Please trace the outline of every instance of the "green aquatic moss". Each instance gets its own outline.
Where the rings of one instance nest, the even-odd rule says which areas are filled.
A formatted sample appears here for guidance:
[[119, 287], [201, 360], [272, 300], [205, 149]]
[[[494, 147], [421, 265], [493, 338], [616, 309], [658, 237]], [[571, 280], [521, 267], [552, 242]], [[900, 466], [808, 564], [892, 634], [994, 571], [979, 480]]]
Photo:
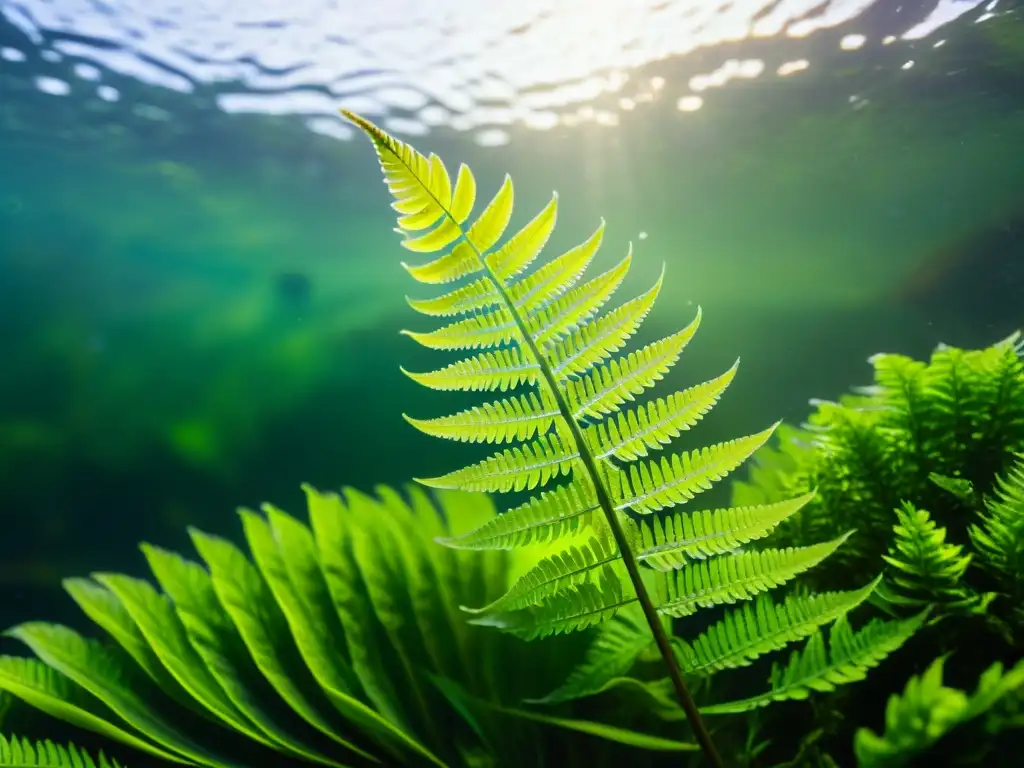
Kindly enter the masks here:
[[[765, 503], [815, 489], [816, 497], [799, 513], [782, 522], [773, 537], [776, 542], [797, 545], [856, 528], [847, 546], [813, 574], [822, 584], [840, 585], [865, 573], [873, 573], [893, 545], [897, 511], [907, 503], [925, 511], [952, 544], [971, 547], [969, 528], [977, 526], [986, 501], [1015, 463], [1016, 454], [1024, 450], [1024, 368], [1019, 333], [986, 349], [964, 350], [941, 345], [926, 362], [895, 354], [880, 354], [871, 358], [875, 382], [833, 401], [814, 401], [811, 415], [800, 429], [783, 425], [774, 443], [758, 454], [748, 480], [733, 484], [733, 501], [737, 504]], [[980, 573], [968, 570], [968, 582], [978, 577], [978, 588], [988, 587]]]

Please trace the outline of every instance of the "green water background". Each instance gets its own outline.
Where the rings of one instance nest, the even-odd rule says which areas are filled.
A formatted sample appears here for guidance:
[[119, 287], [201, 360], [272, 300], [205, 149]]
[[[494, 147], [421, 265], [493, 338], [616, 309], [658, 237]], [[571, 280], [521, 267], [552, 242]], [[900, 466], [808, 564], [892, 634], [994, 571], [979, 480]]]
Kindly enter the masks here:
[[[403, 303], [405, 294], [430, 295], [405, 273], [386, 195], [369, 144], [314, 135], [288, 119], [194, 115], [181, 97], [160, 97], [171, 117], [144, 130], [125, 130], [117, 114], [82, 114], [71, 100], [34, 95], [10, 76], [5, 82], [0, 165], [0, 623], [75, 615], [59, 591], [59, 578], [100, 569], [144, 573], [135, 543], [144, 540], [187, 551], [187, 524], [239, 539], [235, 507], [268, 501], [298, 511], [299, 485], [371, 487], [441, 473], [482, 454], [478, 448], [443, 443], [416, 433], [400, 415], [433, 416], [476, 401], [419, 388], [398, 371], [438, 368], [452, 358], [421, 349], [397, 331], [432, 327]], [[719, 374], [740, 356], [739, 376], [716, 411], [682, 445], [699, 445], [755, 431], [780, 418], [799, 422], [811, 397], [832, 397], [869, 377], [865, 357], [878, 350], [924, 355], [939, 341], [972, 347], [995, 341], [1021, 325], [1021, 215], [1024, 210], [1024, 51], [1021, 21], [1012, 14], [987, 28], [962, 23], [913, 70], [900, 70], [907, 51], [834, 58], [804, 75], [734, 84], [707, 96], [704, 108], [688, 115], [656, 100], [624, 115], [620, 125], [515, 131], [509, 146], [485, 148], [444, 129], [412, 140], [418, 148], [473, 167], [486, 199], [509, 171], [517, 190], [513, 228], [527, 222], [558, 189], [561, 213], [549, 254], [584, 240], [604, 216], [609, 226], [595, 270], [611, 265], [633, 241], [635, 263], [618, 296], [627, 298], [650, 286], [665, 263], [666, 287], [637, 341], [672, 333], [704, 308], [703, 328], [663, 387], [678, 388]], [[282, 296], [278, 280], [289, 272], [309, 278], [309, 301]], [[839, 31], [821, 34], [821, 50], [836, 50]], [[910, 300], [907, 281], [924, 284], [924, 299]]]

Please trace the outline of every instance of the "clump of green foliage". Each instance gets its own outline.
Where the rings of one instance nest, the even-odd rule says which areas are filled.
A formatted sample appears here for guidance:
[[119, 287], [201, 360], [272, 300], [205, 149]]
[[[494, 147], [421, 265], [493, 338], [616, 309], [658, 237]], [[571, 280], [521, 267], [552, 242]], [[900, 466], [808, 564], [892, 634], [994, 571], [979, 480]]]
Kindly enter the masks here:
[[[157, 584], [113, 572], [65, 580], [65, 589], [107, 637], [96, 640], [65, 626], [33, 620], [6, 632], [29, 647], [36, 658], [0, 656], [0, 689], [41, 711], [164, 762], [224, 768], [260, 765], [386, 765], [429, 766], [546, 765], [549, 752], [570, 763], [579, 757], [558, 734], [587, 735], [604, 740], [608, 748], [596, 751], [611, 761], [644, 762], [635, 748], [658, 752], [694, 749], [690, 744], [589, 720], [518, 711], [519, 703], [554, 686], [564, 662], [579, 657], [579, 646], [570, 637], [539, 648], [466, 622], [457, 605], [496, 600], [532, 561], [526, 555], [501, 551], [457, 551], [438, 546], [433, 538], [451, 534], [449, 526], [472, 527], [486, 524], [498, 514], [487, 496], [444, 492], [435, 501], [413, 486], [406, 495], [381, 487], [373, 497], [348, 488], [340, 495], [306, 488], [309, 524], [272, 506], [240, 511], [248, 552], [225, 539], [190, 529], [199, 562], [148, 544], [141, 547]], [[3, 762], [29, 743], [12, 740], [9, 754], [0, 750], [0, 766], [34, 763]], [[56, 758], [46, 766], [77, 766], [44, 744], [37, 747]]]
[[19, 737], [7, 738], [0, 734], [0, 766], [15, 768], [124, 768], [121, 763], [108, 758], [101, 751], [95, 759], [86, 752], [73, 745], [63, 746], [48, 740], [33, 741]]
[[[924, 754], [952, 731], [960, 729], [981, 719], [981, 731], [973, 733], [968, 750], [971, 762], [988, 765], [1019, 765], [1019, 752], [997, 754], [994, 740], [988, 737], [1006, 729], [1024, 726], [1020, 693], [1024, 686], [1024, 659], [1006, 672], [1000, 662], [993, 663], [980, 676], [974, 694], [944, 685], [943, 676], [945, 657], [941, 655], [931, 663], [922, 675], [910, 678], [902, 695], [895, 693], [890, 697], [886, 708], [884, 732], [880, 735], [868, 728], [859, 728], [856, 734], [854, 748], [857, 761], [862, 768], [892, 768], [914, 764], [914, 759]], [[954, 764], [947, 752], [947, 764]]]
[[998, 597], [991, 609], [1008, 615], [1018, 600], [1024, 568], [1022, 530], [1019, 522], [1021, 470], [1014, 465], [1024, 448], [1024, 365], [1019, 334], [982, 350], [964, 350], [942, 345], [926, 363], [893, 353], [873, 356], [875, 383], [832, 402], [814, 401], [814, 411], [802, 428], [780, 427], [778, 439], [758, 455], [748, 481], [733, 484], [735, 504], [764, 503], [816, 488], [816, 497], [798, 514], [781, 523], [773, 540], [795, 545], [856, 527], [857, 533], [831, 561], [815, 571], [813, 578], [820, 584], [839, 585], [866, 573], [875, 573], [883, 557], [889, 558], [891, 588], [914, 591], [907, 580], [917, 574], [934, 581], [928, 590], [939, 604], [994, 592]]
[[[883, 568], [884, 580], [870, 600], [877, 612], [897, 618], [928, 609], [931, 623], [942, 627], [915, 636], [915, 658], [936, 659], [959, 648], [970, 647], [957, 666], [965, 679], [980, 678], [983, 686], [995, 672], [981, 668], [997, 659], [1017, 660], [1024, 637], [1024, 611], [1021, 606], [1024, 561], [1024, 367], [1019, 333], [980, 351], [940, 345], [927, 363], [891, 353], [873, 356], [874, 383], [832, 402], [813, 401], [814, 411], [803, 427], [780, 426], [776, 441], [759, 454], [748, 481], [734, 484], [735, 504], [769, 503], [815, 488], [816, 496], [798, 513], [784, 520], [768, 538], [773, 543], [793, 546], [856, 527], [847, 545], [806, 577], [819, 588], [841, 588]], [[884, 740], [862, 733], [857, 736], [857, 756], [863, 765], [903, 765], [903, 752], [892, 747], [893, 740], [908, 739], [923, 749], [941, 734], [919, 739], [899, 730], [915, 719], [891, 714]], [[922, 696], [921, 690], [941, 691], [941, 665], [908, 686], [906, 697], [892, 707], [936, 708], [928, 717], [942, 718], [948, 695]], [[856, 699], [842, 704], [846, 711], [864, 711], [874, 704]], [[1020, 674], [1007, 673], [1007, 690], [1020, 688]], [[904, 678], [916, 669], [911, 662], [901, 670]], [[981, 755], [981, 748], [974, 744], [966, 752]], [[875, 705], [882, 692], [873, 690]]]

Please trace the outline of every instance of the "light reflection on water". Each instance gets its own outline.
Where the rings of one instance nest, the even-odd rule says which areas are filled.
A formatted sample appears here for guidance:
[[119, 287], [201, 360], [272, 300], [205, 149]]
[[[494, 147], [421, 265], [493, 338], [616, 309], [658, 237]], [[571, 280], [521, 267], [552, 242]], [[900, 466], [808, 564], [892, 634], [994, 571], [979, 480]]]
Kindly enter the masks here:
[[[981, 23], [998, 11], [995, 0], [942, 0], [910, 6], [881, 0], [737, 0], [721, 3], [693, 0], [525, 0], [514, 3], [472, 0], [379, 0], [373, 3], [321, 0], [187, 3], [180, 0], [2, 0], [0, 13], [54, 62], [64, 56], [76, 63], [69, 72], [35, 76], [35, 86], [46, 94], [65, 95], [82, 89], [95, 99], [114, 101], [118, 92], [100, 82], [98, 67], [155, 87], [184, 93], [209, 92], [216, 107], [224, 111], [302, 116], [311, 130], [345, 139], [352, 133], [333, 116], [339, 100], [401, 134], [420, 135], [439, 125], [472, 132], [481, 146], [507, 143], [512, 125], [543, 129], [582, 122], [614, 127], [621, 113], [654, 98], [670, 97], [682, 113], [703, 107], [703, 92], [740, 80], [797, 76], [816, 65], [805, 57], [802, 42], [824, 30], [853, 25], [840, 44], [851, 52], [872, 44], [910, 45], [970, 12]], [[723, 44], [775, 38], [790, 41], [776, 61], [716, 57], [705, 52]], [[655, 84], [632, 75], [652, 63], [689, 54], [700, 57], [699, 70], [684, 81]], [[24, 52], [10, 46], [2, 51], [5, 68], [25, 60]]]

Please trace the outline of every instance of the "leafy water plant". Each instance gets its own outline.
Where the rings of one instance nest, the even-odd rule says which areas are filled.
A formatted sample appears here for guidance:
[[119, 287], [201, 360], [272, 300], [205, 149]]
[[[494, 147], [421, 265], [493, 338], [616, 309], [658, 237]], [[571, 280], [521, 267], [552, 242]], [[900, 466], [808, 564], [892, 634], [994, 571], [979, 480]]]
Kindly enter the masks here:
[[977, 689], [972, 694], [943, 684], [943, 675], [946, 656], [940, 656], [934, 660], [922, 674], [909, 679], [902, 694], [894, 693], [889, 699], [885, 714], [885, 728], [881, 735], [866, 727], [857, 731], [854, 746], [857, 763], [862, 768], [894, 768], [915, 764], [914, 760], [926, 753], [950, 732], [976, 720], [984, 720], [983, 737], [972, 739], [967, 749], [968, 757], [956, 759], [947, 750], [940, 764], [951, 765], [967, 761], [988, 765], [1019, 765], [1019, 751], [991, 755], [992, 735], [1024, 725], [1019, 694], [1024, 688], [1024, 660], [1007, 670], [997, 661], [979, 675]]
[[1020, 333], [987, 348], [971, 351], [940, 345], [927, 363], [891, 353], [872, 356], [874, 384], [835, 402], [818, 401], [804, 428], [781, 427], [778, 441], [759, 453], [748, 482], [734, 483], [734, 504], [769, 503], [815, 488], [818, 494], [801, 512], [782, 522], [773, 535], [774, 544], [801, 545], [857, 526], [858, 535], [812, 577], [820, 586], [837, 587], [877, 571], [880, 563], [887, 564], [886, 586], [878, 592], [896, 608], [935, 604], [938, 614], [951, 611], [993, 615], [1024, 630], [1024, 614], [1018, 609], [1024, 575], [1024, 469], [1018, 455], [1024, 451], [1024, 363]]
[[[818, 401], [804, 427], [780, 426], [776, 443], [759, 452], [747, 482], [734, 483], [733, 504], [766, 504], [815, 488], [817, 496], [798, 513], [784, 520], [768, 538], [771, 544], [797, 546], [857, 525], [859, 535], [806, 579], [818, 588], [843, 588], [884, 567], [884, 581], [871, 599], [878, 612], [897, 617], [929, 611], [929, 626], [941, 621], [941, 630], [921, 632], [915, 639], [915, 654], [889, 670], [889, 676], [908, 677], [916, 671], [913, 658], [936, 658], [962, 647], [972, 648], [957, 664], [963, 676], [982, 675], [989, 664], [1018, 659], [1024, 638], [1024, 592], [1024, 346], [1019, 333], [989, 347], [971, 351], [940, 345], [926, 362], [891, 353], [872, 356], [874, 383], [834, 402]], [[857, 735], [857, 751], [865, 764], [902, 764], [898, 744], [906, 735], [895, 729], [887, 746], [873, 736]], [[816, 714], [834, 710], [868, 712], [884, 704], [883, 690], [844, 693], [843, 702], [823, 701]], [[934, 669], [910, 687], [901, 707], [927, 687], [936, 688]], [[935, 696], [921, 718], [941, 718], [950, 697]], [[847, 749], [855, 731], [838, 727], [828, 748]], [[992, 737], [972, 744], [975, 755], [993, 747]], [[925, 751], [931, 742], [923, 732], [915, 750]]]
[[[442, 254], [421, 265], [404, 265], [414, 279], [428, 285], [460, 283], [440, 297], [408, 301], [421, 314], [450, 320], [435, 331], [406, 333], [425, 347], [441, 350], [481, 350], [444, 368], [409, 376], [432, 389], [489, 392], [529, 389], [446, 417], [407, 420], [425, 434], [472, 443], [515, 443], [480, 462], [422, 482], [428, 486], [481, 492], [538, 491], [528, 501], [466, 534], [439, 539], [450, 548], [511, 549], [587, 530], [593, 535], [541, 560], [502, 596], [473, 610], [475, 620], [530, 639], [592, 627], [631, 607], [637, 608], [668, 672], [668, 679], [704, 754], [714, 765], [723, 765], [683, 677], [739, 666], [811, 633], [868, 598], [877, 581], [849, 592], [793, 595], [776, 605], [766, 593], [827, 558], [848, 538], [849, 530], [809, 547], [735, 551], [761, 537], [812, 499], [810, 491], [770, 504], [691, 512], [663, 512], [690, 500], [737, 467], [770, 438], [775, 426], [751, 435], [660, 459], [651, 457], [710, 411], [731, 381], [737, 365], [711, 381], [624, 409], [666, 375], [698, 328], [701, 312], [684, 330], [615, 358], [651, 311], [663, 281], [604, 314], [599, 314], [627, 275], [632, 251], [606, 272], [579, 283], [603, 240], [604, 223], [583, 243], [529, 271], [556, 226], [557, 194], [532, 220], [500, 245], [513, 210], [513, 188], [510, 176], [473, 220], [477, 181], [467, 165], [460, 165], [454, 182], [438, 155], [426, 156], [360, 116], [343, 112], [373, 143], [396, 213], [403, 246], [414, 254]], [[743, 603], [691, 643], [679, 643], [675, 654], [665, 619], [737, 602]]]
[[[147, 544], [142, 548], [160, 590], [148, 581], [108, 572], [64, 581], [66, 590], [113, 643], [87, 637], [69, 627], [41, 622], [26, 622], [6, 632], [27, 645], [38, 658], [0, 657], [0, 688], [43, 712], [166, 762], [212, 767], [316, 764], [328, 766], [546, 764], [537, 751], [559, 743], [552, 733], [591, 734], [615, 749], [619, 744], [653, 750], [690, 750], [691, 745], [589, 721], [515, 713], [519, 702], [552, 686], [565, 659], [575, 657], [574, 642], [537, 649], [465, 622], [456, 605], [496, 599], [530, 562], [508, 552], [461, 552], [438, 547], [433, 538], [449, 534], [449, 526], [484, 525], [497, 514], [487, 496], [442, 492], [435, 502], [414, 486], [405, 497], [387, 487], [370, 496], [348, 488], [340, 495], [306, 488], [309, 526], [273, 506], [240, 511], [251, 559], [231, 541], [190, 529], [201, 563]], [[46, 763], [74, 767], [75, 761]]]
[[48, 740], [35, 741], [14, 737], [9, 739], [0, 734], [0, 766], [7, 768], [124, 768], [115, 760], [109, 760], [101, 751], [96, 759], [84, 751], [73, 745], [63, 746]]

